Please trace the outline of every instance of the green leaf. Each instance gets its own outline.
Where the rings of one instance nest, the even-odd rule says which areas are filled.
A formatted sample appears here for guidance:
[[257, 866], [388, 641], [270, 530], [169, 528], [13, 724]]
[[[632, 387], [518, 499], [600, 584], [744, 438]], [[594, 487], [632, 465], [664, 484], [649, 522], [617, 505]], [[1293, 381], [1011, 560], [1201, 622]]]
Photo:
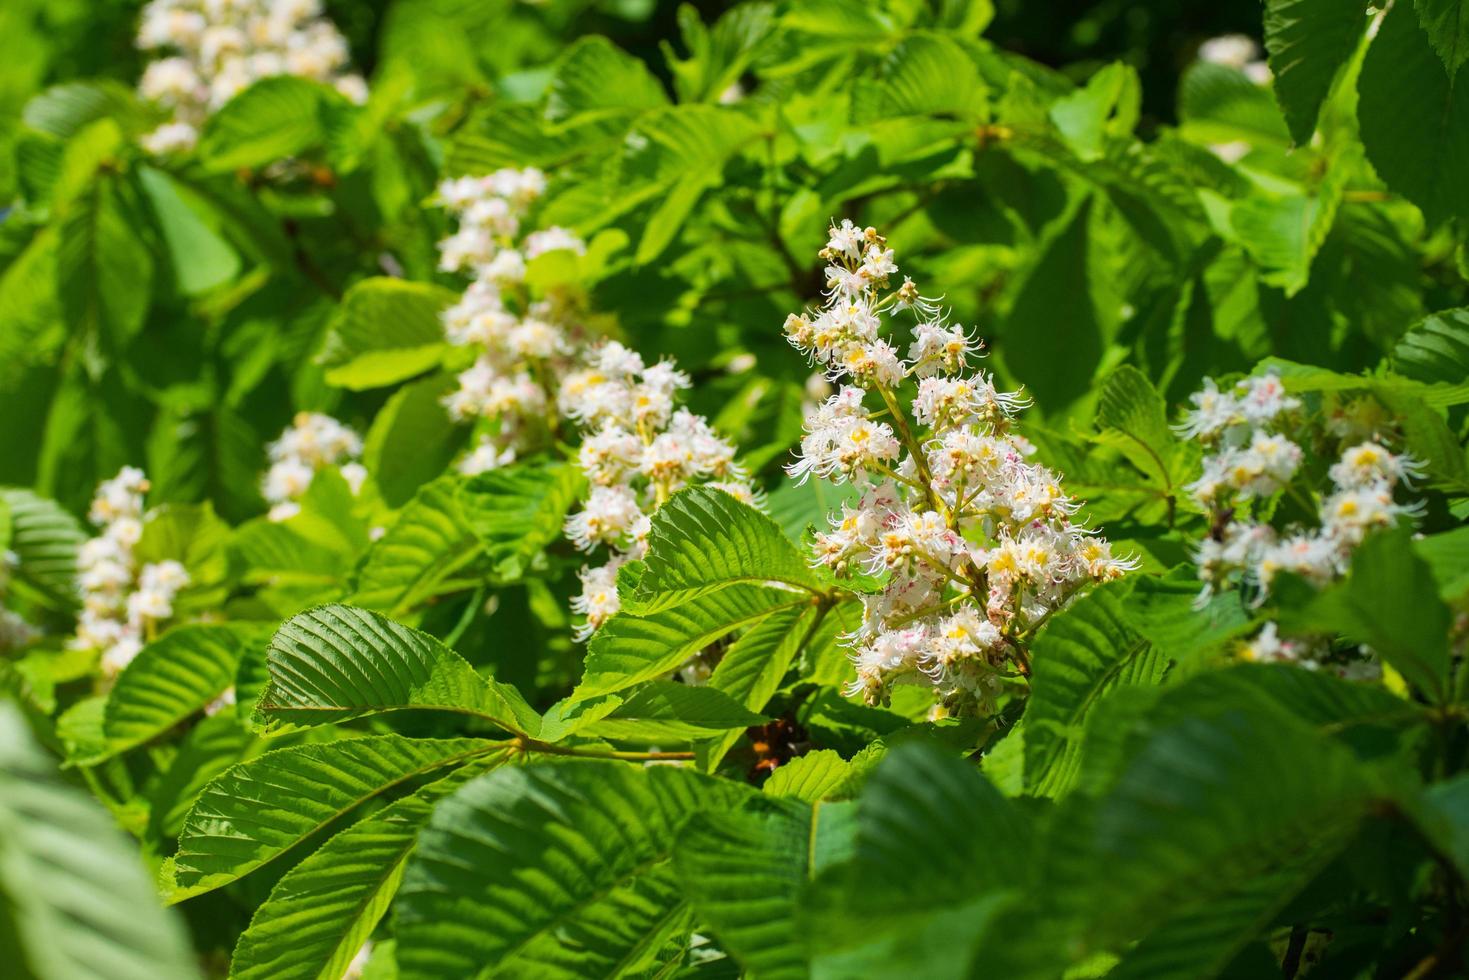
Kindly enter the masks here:
[[674, 858], [680, 884], [699, 916], [750, 975], [765, 978], [802, 978], [810, 975], [795, 916], [798, 893], [815, 873], [814, 858], [818, 851], [833, 847], [832, 837], [850, 837], [850, 820], [826, 819], [844, 809], [843, 805], [816, 806], [755, 806], [736, 812], [702, 812], [691, 819], [679, 835]]
[[183, 187], [162, 171], [142, 165], [138, 171], [140, 185], [150, 204], [167, 248], [180, 291], [189, 296], [200, 295], [234, 278], [241, 269], [240, 257], [225, 239], [192, 206]]
[[[1034, 264], [1022, 281], [1002, 329], [1004, 335], [1016, 341], [1005, 349], [1006, 366], [1046, 411], [1061, 410], [1087, 393], [1103, 353], [1106, 338], [1112, 329], [1097, 292], [1102, 280], [1091, 250], [1089, 224], [1092, 205], [1084, 204], [1051, 241], [1038, 250]], [[1066, 358], [1056, 358], [1051, 351], [1067, 350]]]
[[1172, 497], [1176, 486], [1190, 471], [1193, 460], [1169, 427], [1164, 399], [1142, 372], [1130, 365], [1124, 365], [1111, 373], [1103, 384], [1096, 409], [1096, 423], [1101, 432], [1097, 440], [1118, 450], [1140, 471], [1146, 475]]
[[239, 980], [309, 980], [340, 976], [386, 911], [395, 894], [421, 827], [428, 822], [436, 803], [482, 769], [509, 755], [503, 751], [482, 757], [335, 835], [280, 879], [239, 938], [230, 962], [230, 977]]
[[154, 269], [151, 251], [135, 231], [140, 225], [135, 202], [120, 177], [99, 171], [61, 216], [57, 256], [58, 295], [67, 320], [75, 331], [85, 332], [118, 348], [124, 347], [141, 331], [149, 305]]
[[697, 486], [674, 495], [653, 516], [643, 574], [630, 601], [624, 596], [624, 609], [638, 613], [652, 613], [740, 582], [761, 584], [776, 583], [815, 592], [821, 583], [796, 548], [768, 517], [721, 491]]
[[668, 100], [662, 87], [642, 60], [625, 53], [601, 35], [577, 38], [560, 56], [554, 66], [546, 95], [545, 111], [547, 118], [556, 121], [584, 115], [623, 115], [668, 105]]
[[731, 729], [743, 729], [766, 722], [767, 718], [745, 708], [725, 694], [710, 687], [697, 687], [671, 681], [651, 681], [630, 694], [620, 705], [603, 719], [587, 726], [584, 730], [589, 735], [617, 740], [654, 744], [705, 737]]
[[146, 645], [122, 672], [107, 697], [103, 723], [109, 755], [125, 751], [162, 735], [201, 710], [233, 684], [240, 659], [249, 648], [266, 643], [268, 628], [243, 624], [189, 624], [171, 630], [157, 640]]
[[1360, 136], [1370, 162], [1387, 186], [1419, 206], [1431, 226], [1451, 217], [1469, 214], [1469, 189], [1460, 178], [1469, 157], [1469, 98], [1455, 88], [1408, 3], [1392, 6], [1367, 52], [1358, 83]]
[[1133, 627], [1125, 611], [1131, 583], [1121, 582], [1100, 587], [1054, 615], [1037, 640], [1032, 653], [1032, 693], [1026, 713], [1025, 780], [1028, 791], [1055, 797], [1065, 792], [1076, 778], [1082, 749], [1082, 730], [1088, 713], [1098, 700], [1119, 687], [1157, 684], [1167, 664], [1167, 658]]
[[77, 552], [87, 538], [87, 534], [72, 516], [53, 501], [22, 488], [0, 487], [0, 498], [9, 512], [11, 532], [9, 550], [14, 551], [19, 561], [17, 572], [19, 579], [38, 591], [52, 603], [63, 608], [75, 607], [79, 599], [75, 580]]
[[322, 145], [346, 115], [355, 110], [347, 100], [328, 86], [290, 75], [281, 75], [263, 79], [252, 84], [211, 115], [205, 125], [199, 143], [199, 155], [209, 170], [218, 173], [244, 168], [260, 168]]
[[767, 3], [746, 3], [724, 12], [712, 28], [706, 28], [695, 9], [689, 6], [681, 6], [678, 11], [679, 32], [690, 56], [680, 58], [667, 41], [659, 42], [665, 62], [673, 76], [675, 89], [681, 102], [715, 101], [733, 84], [737, 83], [751, 61], [758, 58], [774, 24], [774, 5]]
[[110, 78], [62, 83], [49, 88], [29, 100], [22, 111], [22, 121], [31, 128], [63, 140], [69, 139], [86, 126], [100, 119], [111, 119], [117, 122], [125, 132], [136, 132], [146, 125], [149, 113], [140, 103], [132, 90]]
[[[818, 974], [838, 976], [965, 976], [973, 944], [999, 893], [1023, 880], [1030, 865], [1031, 830], [1018, 811], [975, 768], [935, 745], [912, 741], [889, 750], [868, 780], [857, 803], [856, 835], [850, 860], [824, 871], [803, 898], [798, 914]], [[983, 834], [972, 833], [975, 827], [987, 828]]]
[[1189, 66], [1183, 73], [1180, 81], [1178, 110], [1183, 134], [1193, 142], [1206, 144], [1244, 142], [1252, 146], [1286, 148], [1290, 137], [1284, 119], [1268, 90], [1256, 84], [1241, 71], [1229, 66], [1199, 61]]
[[283, 623], [266, 652], [270, 678], [257, 709], [270, 718], [297, 724], [336, 722], [382, 712], [409, 709], [433, 709], [479, 717], [511, 733], [536, 734], [541, 719], [513, 687], [479, 676], [468, 662], [433, 637], [402, 626], [372, 611], [341, 605], [329, 605], [306, 611]]
[[1435, 312], [1410, 327], [1398, 342], [1391, 355], [1391, 364], [1397, 373], [1443, 390], [1445, 394], [1460, 402], [1469, 401], [1469, 348], [1469, 307]]
[[[805, 603], [775, 611], [750, 627], [726, 648], [708, 681], [709, 687], [722, 691], [753, 711], [763, 710], [820, 622], [821, 612]], [[706, 771], [711, 771], [742, 736], [742, 732], [731, 732], [706, 747], [700, 761]]]
[[1117, 61], [1100, 69], [1081, 88], [1056, 100], [1049, 109], [1049, 116], [1072, 151], [1082, 160], [1097, 160], [1104, 155], [1106, 138], [1110, 135], [1128, 135], [1136, 125], [1140, 108], [1141, 90], [1136, 69]]
[[470, 526], [478, 536], [499, 577], [513, 579], [523, 576], [541, 550], [560, 538], [567, 513], [580, 497], [586, 482], [577, 467], [569, 463], [531, 462], [489, 471], [472, 478], [460, 488], [459, 500]]
[[771, 796], [792, 798], [810, 803], [850, 796], [853, 792], [854, 767], [833, 750], [821, 749], [796, 758], [778, 767], [765, 782], [761, 791]]
[[1455, 602], [1469, 592], [1469, 527], [1460, 527], [1450, 531], [1418, 538], [1413, 541], [1414, 551], [1428, 564], [1439, 587], [1439, 595], [1446, 602]]
[[1350, 59], [1363, 35], [1368, 22], [1364, 5], [1350, 0], [1267, 0], [1264, 19], [1264, 41], [1272, 74], [1274, 92], [1296, 144], [1305, 145], [1315, 130], [1320, 109], [1341, 66]]
[[178, 917], [160, 908], [155, 890], [132, 842], [119, 832], [113, 820], [85, 793], [61, 778], [46, 754], [33, 742], [20, 711], [7, 701], [0, 701], [0, 924], [8, 975], [39, 980], [90, 980], [101, 976], [121, 980], [178, 980], [200, 976]]
[[391, 507], [402, 507], [420, 487], [441, 474], [465, 443], [470, 431], [467, 427], [451, 424], [441, 399], [458, 385], [450, 375], [436, 375], [406, 384], [393, 394], [375, 416], [364, 440], [363, 462], [370, 472], [385, 502]]
[[448, 578], [476, 558], [483, 550], [460, 505], [459, 488], [463, 479], [456, 474], [448, 474], [421, 487], [381, 538], [372, 544], [357, 572], [352, 604], [379, 609], [397, 615], [402, 615], [437, 594]]
[[232, 767], [207, 786], [185, 819], [174, 866], [175, 902], [214, 889], [248, 874], [279, 857], [367, 801], [379, 798], [421, 776], [505, 750], [502, 744], [480, 739], [411, 739], [396, 735], [379, 735], [278, 749]]
[[699, 596], [685, 603], [644, 616], [625, 612], [618, 613], [593, 634], [587, 654], [584, 675], [574, 697], [579, 700], [615, 692], [669, 672], [714, 641], [740, 627], [756, 622], [779, 610], [808, 606], [806, 594], [770, 587], [742, 584]]
[[1434, 50], [1442, 60], [1450, 79], [1454, 78], [1459, 67], [1469, 55], [1469, 11], [1465, 11], [1463, 0], [1414, 0], [1419, 22]]
[[729, 158], [746, 145], [760, 136], [760, 128], [755, 121], [735, 109], [695, 104], [656, 109], [640, 118], [624, 141], [618, 162], [625, 195], [618, 210], [624, 210], [664, 190], [689, 175], [701, 174], [717, 180]]
[[502, 769], [472, 781], [438, 806], [409, 861], [397, 903], [398, 962], [405, 980], [498, 972], [506, 976], [615, 976], [644, 966], [683, 920], [685, 909], [669, 859], [679, 827], [698, 810], [729, 808], [747, 796], [748, 790], [679, 768], [630, 766], [622, 763], [584, 761]]
[[1158, 729], [1139, 750], [1106, 797], [1098, 802], [1093, 819], [1079, 824], [1062, 821], [1052, 825], [1055, 836], [1091, 835], [1091, 860], [1056, 862], [1060, 878], [1044, 883], [1070, 906], [1083, 910], [1091, 943], [1103, 946], [1130, 941], [1168, 918], [1183, 915], [1285, 866], [1318, 867], [1344, 845], [1381, 791], [1345, 747], [1313, 732], [1284, 711], [1261, 704], [1248, 707], [1231, 702], [1211, 710], [1205, 707]]
[[853, 101], [854, 121], [864, 122], [906, 115], [938, 115], [966, 120], [982, 118], [988, 109], [988, 89], [980, 77], [978, 67], [959, 44], [942, 34], [914, 33], [902, 41], [883, 62], [875, 78], [857, 92]]
[[1373, 533], [1354, 552], [1348, 578], [1315, 597], [1303, 609], [1282, 616], [1282, 624], [1294, 628], [1340, 632], [1355, 641], [1366, 644], [1435, 702], [1443, 703], [1448, 696], [1449, 647], [1448, 636], [1453, 617], [1449, 608], [1438, 596], [1438, 586], [1429, 565], [1414, 552], [1408, 532], [1398, 530]]
[[406, 380], [437, 366], [448, 348], [439, 314], [457, 298], [453, 292], [437, 285], [381, 277], [365, 279], [348, 290], [332, 318], [318, 361], [325, 369], [328, 383], [357, 390], [380, 387]]
[[1121, 962], [1105, 976], [1110, 980], [1190, 980], [1221, 975], [1243, 946], [1263, 933], [1306, 883], [1311, 868], [1295, 866], [1263, 874], [1230, 893], [1217, 897], [1201, 907], [1168, 918], [1137, 945], [1124, 954]]

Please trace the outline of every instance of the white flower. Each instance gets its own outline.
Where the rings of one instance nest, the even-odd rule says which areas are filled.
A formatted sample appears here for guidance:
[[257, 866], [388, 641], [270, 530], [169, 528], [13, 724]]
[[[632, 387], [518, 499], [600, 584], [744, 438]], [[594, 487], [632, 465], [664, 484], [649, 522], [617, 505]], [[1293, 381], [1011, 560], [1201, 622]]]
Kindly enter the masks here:
[[837, 255], [844, 255], [854, 259], [859, 257], [864, 239], [863, 231], [847, 219], [843, 219], [839, 225], [832, 225], [826, 248]]
[[617, 570], [624, 561], [619, 558], [615, 558], [605, 565], [597, 568], [583, 567], [579, 573], [582, 589], [581, 593], [572, 599], [571, 605], [574, 611], [586, 617], [585, 624], [577, 629], [576, 639], [582, 642], [620, 610], [620, 603], [616, 586]]
[[1200, 61], [1240, 69], [1259, 56], [1259, 46], [1252, 38], [1241, 34], [1230, 34], [1209, 39], [1200, 46], [1198, 54]]
[[614, 545], [624, 538], [642, 514], [635, 495], [628, 487], [618, 485], [593, 487], [583, 509], [566, 520], [565, 530], [567, 535], [580, 550], [587, 551], [599, 543]]

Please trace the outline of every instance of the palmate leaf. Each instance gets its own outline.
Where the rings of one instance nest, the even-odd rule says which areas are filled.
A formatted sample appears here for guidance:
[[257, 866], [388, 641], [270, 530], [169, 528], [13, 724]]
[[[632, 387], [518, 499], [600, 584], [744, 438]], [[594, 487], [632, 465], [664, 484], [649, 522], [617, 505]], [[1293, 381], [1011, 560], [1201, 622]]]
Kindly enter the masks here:
[[616, 614], [593, 635], [588, 650], [584, 673], [575, 695], [578, 700], [615, 692], [665, 674], [714, 641], [743, 626], [750, 625], [777, 611], [809, 607], [809, 594], [764, 586], [741, 584], [696, 597], [672, 608], [665, 608], [650, 615]]
[[503, 750], [480, 757], [334, 836], [280, 879], [238, 940], [230, 963], [230, 977], [240, 980], [312, 980], [339, 977], [387, 909], [398, 888], [407, 858], [436, 803], [479, 772], [508, 759], [508, 751]]
[[238, 764], [210, 782], [186, 816], [173, 866], [174, 902], [218, 888], [267, 864], [361, 805], [427, 774], [504, 751], [503, 744], [480, 739], [412, 739], [396, 735], [381, 735], [282, 748]]
[[557, 977], [616, 976], [648, 963], [687, 914], [669, 860], [679, 828], [695, 811], [730, 808], [751, 795], [747, 789], [682, 769], [603, 762], [571, 762], [502, 769], [472, 781], [438, 806], [408, 863], [395, 909], [399, 967], [405, 980], [482, 975]]
[[1037, 640], [1033, 652], [1032, 692], [1025, 719], [1024, 770], [1027, 790], [1051, 797], [1065, 792], [1076, 778], [1081, 752], [1081, 732], [1088, 712], [1097, 700], [1118, 687], [1156, 684], [1161, 677], [1168, 659], [1129, 622], [1125, 608], [1132, 583], [1120, 582], [1098, 588], [1055, 615]]
[[1264, 41], [1272, 74], [1274, 93], [1288, 124], [1294, 142], [1299, 145], [1307, 143], [1315, 129], [1319, 112], [1340, 67], [1350, 59], [1368, 26], [1364, 5], [1351, 0], [1267, 0], [1264, 19]]
[[173, 914], [160, 910], [156, 893], [136, 852], [105, 811], [83, 792], [63, 780], [45, 754], [32, 740], [21, 713], [7, 701], [0, 701], [0, 927], [7, 975], [38, 980], [91, 980], [100, 976], [122, 980], [181, 980], [199, 976], [181, 924]]
[[468, 662], [433, 637], [401, 625], [371, 611], [344, 605], [328, 605], [309, 610], [283, 623], [266, 652], [270, 680], [260, 698], [257, 710], [269, 719], [307, 725], [341, 721], [381, 712], [411, 709], [430, 709], [473, 716], [516, 734], [536, 734], [541, 719], [513, 686], [480, 677]]
[[820, 591], [821, 582], [798, 551], [771, 519], [720, 490], [697, 487], [676, 494], [654, 514], [642, 574], [631, 596], [624, 597], [623, 608], [638, 615], [660, 611], [736, 583], [779, 584], [813, 593]]
[[53, 501], [24, 488], [0, 487], [0, 499], [9, 511], [10, 527], [9, 549], [15, 553], [19, 561], [16, 573], [20, 580], [35, 589], [53, 604], [66, 608], [75, 606], [78, 594], [75, 581], [77, 552], [88, 536], [74, 517]]
[[439, 314], [457, 298], [453, 292], [437, 285], [380, 277], [363, 280], [349, 289], [333, 316], [318, 362], [326, 369], [328, 382], [352, 389], [376, 388], [403, 381], [437, 366], [448, 348]]
[[244, 624], [193, 624], [177, 627], [148, 645], [125, 668], [107, 696], [103, 725], [108, 755], [124, 751], [162, 735], [203, 708], [233, 684], [240, 659], [251, 648], [267, 643], [269, 628]]
[[522, 576], [538, 552], [561, 537], [566, 515], [579, 498], [586, 481], [577, 467], [567, 463], [538, 462], [518, 465], [489, 471], [472, 478], [460, 489], [459, 500], [469, 525], [478, 536], [498, 575], [508, 580]]

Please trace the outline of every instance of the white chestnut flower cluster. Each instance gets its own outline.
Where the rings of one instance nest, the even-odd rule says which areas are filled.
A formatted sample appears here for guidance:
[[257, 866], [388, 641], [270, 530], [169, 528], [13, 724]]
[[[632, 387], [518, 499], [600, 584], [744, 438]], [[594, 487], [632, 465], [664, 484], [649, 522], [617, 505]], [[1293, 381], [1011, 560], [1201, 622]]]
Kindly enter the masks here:
[[566, 520], [565, 533], [581, 552], [603, 551], [608, 557], [604, 564], [581, 569], [582, 593], [572, 600], [573, 609], [586, 617], [576, 636], [583, 641], [619, 610], [615, 575], [622, 564], [645, 555], [651, 514], [676, 491], [698, 483], [718, 488], [747, 503], [757, 503], [747, 476], [735, 462], [736, 447], [716, 433], [704, 418], [676, 406], [677, 392], [690, 386], [690, 378], [666, 360], [647, 365], [639, 354], [616, 342], [608, 342], [586, 353], [585, 366], [567, 374], [558, 394], [558, 408], [565, 417], [575, 420], [583, 432], [577, 460], [591, 487], [581, 509]]
[[[820, 254], [827, 262], [828, 301], [816, 312], [787, 317], [787, 339], [843, 386], [808, 415], [798, 459], [787, 470], [802, 482], [813, 475], [838, 483], [851, 481], [865, 488], [858, 502], [830, 518], [830, 530], [815, 536], [813, 563], [843, 575], [866, 575], [876, 588], [864, 598], [864, 622], [849, 638], [857, 676], [847, 693], [885, 704], [895, 683], [929, 685], [945, 710], [958, 713], [989, 711], [1010, 665], [1029, 672], [1029, 644], [1040, 625], [1090, 583], [1116, 579], [1136, 563], [1114, 557], [1106, 539], [1073, 521], [1079, 504], [1062, 490], [1059, 475], [1029, 459], [1035, 449], [1013, 430], [1013, 417], [1029, 402], [1018, 393], [998, 391], [991, 376], [969, 367], [982, 345], [920, 294], [910, 278], [896, 286], [893, 252], [876, 230], [841, 222]], [[889, 318], [910, 310], [914, 318], [910, 341], [883, 334]]]
[[[1296, 574], [1320, 588], [1347, 573], [1353, 552], [1371, 530], [1390, 527], [1421, 512], [1421, 504], [1398, 503], [1396, 491], [1421, 475], [1420, 465], [1407, 454], [1392, 451], [1386, 418], [1369, 399], [1358, 400], [1327, 419], [1322, 441], [1339, 446], [1327, 473], [1331, 486], [1316, 496], [1317, 526], [1276, 529], [1267, 519], [1274, 495], [1287, 489], [1301, 467], [1306, 451], [1274, 430], [1286, 428], [1305, 437], [1309, 434], [1299, 400], [1288, 396], [1276, 374], [1268, 373], [1239, 382], [1232, 392], [1220, 391], [1211, 378], [1190, 398], [1194, 405], [1179, 429], [1206, 446], [1202, 477], [1189, 487], [1211, 516], [1213, 531], [1201, 544], [1195, 557], [1204, 587], [1200, 601], [1221, 590], [1240, 586], [1253, 594], [1256, 605], [1264, 601], [1278, 573]], [[1325, 642], [1283, 640], [1272, 622], [1244, 650], [1250, 659], [1295, 661], [1315, 667]]]
[[207, 118], [239, 92], [262, 78], [291, 75], [329, 84], [353, 102], [364, 103], [368, 94], [365, 80], [349, 71], [349, 51], [344, 37], [323, 14], [321, 0], [150, 0], [143, 10], [137, 41], [140, 49], [164, 53], [147, 67], [138, 87], [142, 97], [171, 111], [173, 119], [143, 138], [144, 146], [153, 153], [171, 153], [192, 149]]
[[[0, 652], [12, 651], [25, 647], [40, 635], [39, 631], [19, 614], [0, 605]], [[4, 550], [0, 555], [0, 602], [8, 592], [12, 576], [19, 565], [19, 557], [14, 551]]]
[[508, 464], [521, 452], [545, 441], [558, 427], [552, 400], [558, 383], [578, 352], [580, 301], [571, 291], [553, 290], [534, 296], [526, 282], [526, 262], [558, 249], [584, 254], [586, 245], [568, 230], [556, 227], [525, 231], [529, 210], [545, 190], [545, 176], [536, 168], [504, 169], [482, 177], [464, 177], [445, 181], [438, 187], [438, 199], [458, 220], [458, 230], [439, 243], [441, 269], [474, 276], [459, 302], [443, 312], [447, 340], [477, 352], [475, 363], [458, 375], [458, 388], [445, 398], [445, 407], [456, 421], [481, 421], [490, 430], [481, 434], [474, 448], [459, 462], [459, 470], [470, 475]]
[[89, 511], [89, 519], [101, 532], [84, 543], [78, 553], [78, 581], [84, 604], [72, 643], [75, 648], [99, 651], [102, 675], [114, 679], [174, 614], [173, 604], [178, 592], [189, 585], [190, 577], [182, 564], [171, 560], [137, 565], [133, 549], [142, 536], [148, 481], [141, 470], [125, 466], [115, 477], [100, 484]]
[[325, 414], [301, 411], [276, 440], [268, 445], [267, 454], [271, 462], [262, 483], [262, 494], [271, 505], [268, 516], [271, 521], [286, 521], [300, 512], [299, 500], [308, 490], [316, 473], [323, 468], [337, 466], [354, 495], [359, 492], [367, 476], [367, 469], [358, 461], [363, 449], [362, 440], [352, 428]]

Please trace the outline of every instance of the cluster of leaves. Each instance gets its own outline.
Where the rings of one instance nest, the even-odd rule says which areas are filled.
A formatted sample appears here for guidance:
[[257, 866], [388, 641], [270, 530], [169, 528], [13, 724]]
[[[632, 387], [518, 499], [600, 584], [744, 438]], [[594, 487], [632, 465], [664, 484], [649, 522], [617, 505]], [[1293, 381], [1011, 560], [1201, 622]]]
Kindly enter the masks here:
[[[1269, 1], [1262, 26], [1273, 84], [1221, 64], [1193, 63], [1179, 82], [1176, 124], [1138, 133], [1144, 93], [1128, 63], [1052, 70], [990, 41], [988, 2], [741, 3], [708, 23], [686, 6], [672, 19], [639, 4], [401, 2], [333, 5], [372, 78], [366, 106], [291, 76], [259, 81], [210, 118], [196, 153], [155, 158], [136, 142], [158, 119], [123, 83], [66, 75], [75, 53], [27, 59], [0, 136], [13, 167], [0, 238], [0, 547], [17, 556], [4, 601], [43, 635], [0, 661], [0, 923], [24, 976], [337, 977], [366, 965], [369, 976], [1145, 976], [1296, 975], [1316, 961], [1337, 975], [1449, 974], [1463, 965], [1469, 856], [1466, 617], [1469, 606], [1469, 288], [1454, 81], [1465, 55], [1458, 3]], [[1049, 620], [994, 718], [932, 718], [928, 696], [903, 688], [880, 710], [842, 696], [865, 584], [812, 570], [803, 544], [840, 497], [781, 475], [813, 384], [778, 325], [824, 288], [814, 257], [833, 214], [883, 228], [914, 277], [989, 341], [987, 368], [1035, 398], [1032, 442], [1140, 572], [1091, 592]], [[620, 610], [584, 648], [572, 643], [568, 606], [580, 561], [561, 531], [585, 486], [567, 446], [470, 478], [451, 465], [469, 437], [440, 404], [464, 363], [438, 319], [464, 284], [436, 270], [446, 217], [428, 203], [439, 179], [527, 165], [551, 178], [539, 215], [589, 243], [529, 262], [533, 283], [586, 288], [601, 331], [695, 376], [689, 402], [745, 448], [741, 461], [768, 493], [762, 511], [709, 488], [676, 493], [653, 517], [646, 556], [619, 571]], [[1172, 409], [1207, 376], [1233, 377], [1265, 366], [1309, 405], [1344, 394], [1377, 399], [1426, 473], [1421, 524], [1368, 538], [1343, 581], [1322, 590], [1284, 581], [1258, 609], [1227, 592], [1199, 607], [1190, 550], [1211, 528], [1182, 488], [1199, 474], [1199, 450], [1171, 430]], [[91, 653], [69, 647], [84, 506], [97, 482], [126, 463], [143, 465], [153, 483], [139, 561], [180, 560], [190, 574], [173, 621], [107, 686]], [[365, 488], [320, 470], [290, 520], [268, 521], [259, 492], [266, 443], [300, 410], [329, 412], [364, 431]], [[1265, 621], [1370, 647], [1385, 667], [1381, 683], [1236, 659], [1235, 644]], [[71, 8], [21, 5], [1, 11], [33, 37]], [[700, 686], [672, 673], [701, 650], [718, 663]], [[130, 837], [174, 911], [157, 909]], [[661, 42], [621, 47], [587, 26]]]

